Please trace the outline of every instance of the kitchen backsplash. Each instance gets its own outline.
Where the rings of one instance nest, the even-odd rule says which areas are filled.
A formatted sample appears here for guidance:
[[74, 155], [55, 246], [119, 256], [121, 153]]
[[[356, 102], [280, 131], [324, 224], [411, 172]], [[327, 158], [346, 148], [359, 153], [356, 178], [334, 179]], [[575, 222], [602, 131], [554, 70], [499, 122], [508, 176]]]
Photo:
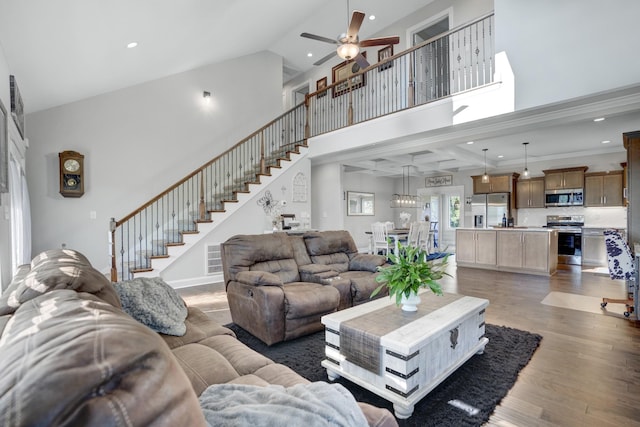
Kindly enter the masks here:
[[517, 209], [517, 219], [516, 224], [519, 226], [527, 226], [532, 227], [545, 225], [547, 215], [584, 215], [585, 219], [585, 227], [602, 228], [627, 228], [627, 209], [623, 207], [553, 207], [551, 208], [543, 208], [521, 209]]

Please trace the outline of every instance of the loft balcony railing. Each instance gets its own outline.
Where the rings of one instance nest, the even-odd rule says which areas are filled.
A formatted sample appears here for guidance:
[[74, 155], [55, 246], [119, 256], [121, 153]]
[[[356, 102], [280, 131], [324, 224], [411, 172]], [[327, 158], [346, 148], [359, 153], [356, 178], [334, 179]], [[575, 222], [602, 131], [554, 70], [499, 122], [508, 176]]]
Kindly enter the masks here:
[[226, 203], [237, 203], [237, 194], [249, 192], [249, 183], [260, 183], [260, 176], [269, 174], [272, 167], [277, 167], [311, 137], [438, 100], [492, 83], [494, 78], [494, 16], [493, 12], [472, 22], [461, 26], [361, 70], [351, 68], [355, 63], [344, 63], [333, 68], [334, 74], [347, 77], [307, 96], [304, 102], [285, 113], [192, 173], [120, 220], [112, 219], [110, 224], [111, 266], [111, 281], [129, 279], [137, 272], [152, 271], [151, 259], [168, 257], [168, 246], [184, 245], [182, 235], [198, 233], [198, 223], [211, 222], [211, 213], [224, 212]]

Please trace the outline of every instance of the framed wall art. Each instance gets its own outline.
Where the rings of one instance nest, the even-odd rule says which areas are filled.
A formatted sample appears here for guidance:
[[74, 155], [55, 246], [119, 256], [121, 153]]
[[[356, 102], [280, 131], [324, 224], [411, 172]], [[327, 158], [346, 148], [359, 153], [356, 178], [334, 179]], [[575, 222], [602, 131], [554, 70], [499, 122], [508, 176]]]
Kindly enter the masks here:
[[24, 108], [22, 99], [20, 94], [15, 76], [10, 75], [10, 86], [11, 108], [11, 114], [20, 134], [23, 139], [25, 138]]
[[375, 197], [374, 193], [347, 191], [347, 216], [373, 216], [375, 213]]
[[0, 99], [0, 193], [6, 193], [9, 191], [8, 184], [8, 113]]
[[[351, 86], [351, 91], [362, 87], [366, 85], [366, 78], [365, 74], [360, 74], [353, 76], [361, 70], [360, 66], [353, 60], [348, 61], [345, 61], [337, 65], [332, 68], [332, 83], [334, 84], [342, 80], [342, 82], [333, 87], [332, 96], [335, 97], [339, 96], [349, 91], [349, 83]], [[362, 52], [363, 55], [366, 59], [366, 52]]]
[[[392, 56], [393, 56], [393, 45], [390, 45], [383, 48], [378, 51], [378, 62], [381, 62]], [[392, 67], [393, 65], [393, 61], [386, 62], [388, 63], [383, 64], [378, 67], [378, 71], [380, 72], [387, 69]]]
[[318, 92], [316, 96], [318, 98], [324, 97], [326, 94], [326, 90], [322, 90], [327, 88], [327, 78], [326, 76], [316, 81], [316, 91]]

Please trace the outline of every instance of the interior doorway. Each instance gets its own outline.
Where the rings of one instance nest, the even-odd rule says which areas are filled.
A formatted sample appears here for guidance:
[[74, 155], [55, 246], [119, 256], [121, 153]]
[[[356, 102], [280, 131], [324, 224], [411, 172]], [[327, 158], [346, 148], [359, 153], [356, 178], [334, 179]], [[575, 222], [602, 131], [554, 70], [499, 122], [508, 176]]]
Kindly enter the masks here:
[[[450, 94], [449, 38], [445, 37], [428, 44], [416, 50], [414, 76], [415, 74], [415, 88], [416, 104], [421, 104]], [[411, 47], [416, 46], [430, 39], [447, 32], [450, 28], [449, 12], [438, 16], [409, 29], [409, 38], [411, 42]]]
[[450, 186], [446, 187], [436, 187], [422, 188], [417, 190], [418, 198], [421, 208], [418, 218], [423, 219], [428, 214], [431, 222], [437, 222], [437, 227], [438, 233], [437, 240], [438, 246], [436, 249], [440, 251], [455, 252], [455, 235], [456, 229], [462, 225], [462, 219], [464, 216], [464, 186]]
[[295, 88], [292, 91], [292, 97], [291, 95], [292, 104], [289, 108], [293, 108], [301, 103], [305, 101], [305, 97], [309, 92], [309, 83], [307, 82]]

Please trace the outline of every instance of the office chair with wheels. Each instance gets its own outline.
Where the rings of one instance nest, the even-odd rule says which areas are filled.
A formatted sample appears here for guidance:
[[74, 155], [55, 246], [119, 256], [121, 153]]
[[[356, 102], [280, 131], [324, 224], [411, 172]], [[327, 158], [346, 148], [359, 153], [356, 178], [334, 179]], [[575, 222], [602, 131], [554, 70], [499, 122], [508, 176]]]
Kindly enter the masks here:
[[618, 303], [625, 304], [626, 308], [623, 316], [628, 317], [634, 310], [634, 305], [633, 290], [635, 279], [635, 271], [634, 258], [628, 245], [620, 233], [616, 230], [605, 230], [604, 232], [609, 273], [611, 279], [624, 279], [627, 286], [627, 298], [623, 299], [603, 298], [601, 306], [604, 310], [608, 303]]

